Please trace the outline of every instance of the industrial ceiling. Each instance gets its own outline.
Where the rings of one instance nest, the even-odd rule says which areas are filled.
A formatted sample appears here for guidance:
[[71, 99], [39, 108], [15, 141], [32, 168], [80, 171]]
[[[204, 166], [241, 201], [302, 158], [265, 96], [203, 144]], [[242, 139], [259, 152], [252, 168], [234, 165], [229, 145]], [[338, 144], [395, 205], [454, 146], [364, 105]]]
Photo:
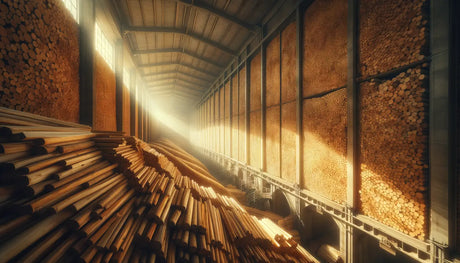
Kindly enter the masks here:
[[197, 102], [205, 90], [209, 88], [232, 60], [251, 39], [261, 34], [263, 19], [275, 6], [284, 1], [268, 0], [112, 0], [111, 3], [119, 15], [121, 24], [121, 30], [134, 57], [134, 61], [142, 74], [146, 83], [146, 88], [157, 97], [171, 97], [189, 104]]

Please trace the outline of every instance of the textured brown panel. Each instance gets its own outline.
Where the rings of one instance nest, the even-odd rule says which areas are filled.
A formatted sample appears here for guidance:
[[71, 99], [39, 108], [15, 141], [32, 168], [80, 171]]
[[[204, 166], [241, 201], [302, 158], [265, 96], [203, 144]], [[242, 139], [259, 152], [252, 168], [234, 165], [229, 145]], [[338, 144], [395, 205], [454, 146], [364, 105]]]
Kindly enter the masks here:
[[250, 68], [250, 109], [251, 113], [253, 111], [260, 110], [261, 106], [261, 57], [260, 53], [254, 57], [251, 61]]
[[359, 42], [360, 58], [360, 71], [363, 76], [367, 76], [383, 72], [423, 59], [429, 52], [428, 43], [428, 20], [429, 0], [408, 1], [394, 0], [367, 0], [360, 3], [360, 38]]
[[116, 108], [115, 75], [113, 71], [98, 52], [96, 52], [95, 67], [95, 98], [93, 118], [93, 128], [96, 130], [112, 131], [116, 131]]
[[229, 118], [225, 118], [224, 120], [223, 118], [223, 131], [224, 135], [222, 143], [224, 147], [223, 153], [228, 156], [230, 155], [230, 120]]
[[280, 175], [280, 164], [281, 166], [280, 154], [280, 106], [276, 106], [267, 108], [266, 117], [266, 158], [267, 172], [272, 175], [279, 177]]
[[238, 116], [233, 116], [232, 119], [232, 131], [231, 129], [232, 137], [232, 144], [231, 146], [232, 150], [231, 157], [235, 159], [238, 159], [238, 155], [239, 137], [238, 139], [239, 132], [238, 127], [239, 123]]
[[[314, 1], [309, 8], [305, 11], [304, 23], [303, 82], [303, 93], [305, 97], [346, 85], [347, 73], [347, 0], [323, 0], [321, 1]], [[393, 13], [394, 10], [387, 10]]]
[[296, 26], [295, 22], [291, 22], [282, 32], [282, 40], [281, 68], [281, 80], [282, 86], [281, 95], [281, 99], [283, 103], [295, 100], [296, 98], [296, 34]]
[[282, 168], [282, 172], [281, 177], [291, 182], [296, 182], [296, 172], [296, 102], [293, 102], [281, 105], [282, 109], [281, 124], [281, 138]]
[[428, 83], [426, 75], [421, 74], [419, 69], [411, 69], [389, 80], [381, 82], [367, 82], [362, 84], [360, 91], [361, 116], [360, 120], [361, 154], [361, 186], [360, 190], [361, 212], [411, 236], [424, 240], [427, 236], [428, 223], [427, 210], [427, 150], [428, 146], [427, 133], [428, 109], [427, 100], [428, 96], [427, 91]]
[[245, 116], [246, 115], [242, 114], [238, 116], [239, 127], [238, 130], [238, 160], [245, 163], [246, 161], [246, 135], [245, 120]]
[[230, 91], [231, 93], [230, 86], [230, 82], [227, 82], [225, 85], [224, 89], [225, 95], [225, 116], [224, 114], [225, 118], [231, 117], [230, 116]]
[[245, 83], [246, 79], [246, 68], [244, 67], [240, 70], [239, 77], [239, 85], [240, 83], [239, 90], [239, 114], [243, 114], [245, 112], [246, 108], [246, 102], [245, 98], [246, 94], [246, 87]]
[[239, 108], [238, 103], [239, 96], [238, 95], [238, 75], [235, 75], [232, 79], [232, 116], [237, 116]]
[[224, 125], [225, 125], [224, 121], [225, 101], [224, 96], [225, 92], [224, 87], [221, 87], [219, 91], [220, 108], [219, 119], [219, 142], [218, 140], [219, 153], [224, 153], [225, 151], [225, 146], [226, 146], [224, 142], [225, 131], [223, 130], [225, 129]]
[[319, 98], [304, 100], [303, 114], [304, 148], [304, 174], [301, 183], [302, 187], [322, 195], [332, 200], [342, 203], [346, 201], [347, 181], [347, 172], [346, 168], [347, 156], [347, 135], [346, 131], [347, 119], [346, 110], [347, 104], [346, 89], [342, 89]]
[[256, 168], [261, 168], [261, 115], [261, 111], [250, 112], [250, 145], [249, 158], [250, 156], [249, 163], [250, 165]]
[[125, 133], [125, 135], [130, 135], [130, 93], [128, 89], [124, 86], [123, 87], [123, 112], [122, 129]]
[[271, 40], [267, 47], [266, 52], [266, 103], [267, 107], [275, 105], [279, 105], [280, 99], [280, 37], [279, 35], [272, 40]]
[[0, 30], [0, 106], [73, 122], [79, 122], [79, 32], [77, 24], [61, 1], [17, 0], [15, 1], [1, 1]]

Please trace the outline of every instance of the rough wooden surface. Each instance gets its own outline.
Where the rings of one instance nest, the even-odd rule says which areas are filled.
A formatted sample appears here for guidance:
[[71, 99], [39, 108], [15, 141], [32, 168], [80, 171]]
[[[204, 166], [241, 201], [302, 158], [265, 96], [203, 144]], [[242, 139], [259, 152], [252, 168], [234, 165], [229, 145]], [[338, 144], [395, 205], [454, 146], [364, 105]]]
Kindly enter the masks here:
[[295, 182], [296, 174], [296, 133], [296, 101], [281, 105], [282, 110], [281, 114], [281, 140], [282, 148], [281, 146], [282, 161], [281, 165], [282, 169], [281, 177], [291, 182]]
[[224, 93], [225, 99], [224, 97], [225, 105], [225, 118], [227, 118], [231, 116], [230, 111], [230, 91], [231, 93], [230, 86], [230, 82], [227, 82], [224, 87]]
[[239, 99], [238, 88], [238, 76], [236, 73], [235, 75], [232, 79], [232, 116], [237, 116], [238, 114], [239, 108], [238, 102], [239, 103], [238, 97]]
[[261, 55], [259, 52], [257, 55], [253, 57], [250, 63], [250, 112], [256, 111], [261, 109]]
[[96, 52], [95, 65], [95, 91], [93, 121], [93, 127], [95, 130], [106, 131], [116, 131], [116, 95], [115, 74], [99, 53]]
[[409, 1], [401, 0], [371, 0], [361, 2], [360, 7], [360, 22], [359, 26], [360, 30], [359, 51], [360, 62], [359, 65], [361, 76], [367, 76], [387, 71], [422, 59], [429, 53], [428, 28], [429, 21], [428, 17], [429, 9], [429, 0], [423, 0]]
[[266, 49], [266, 106], [269, 107], [275, 105], [279, 105], [280, 101], [280, 35], [276, 35], [278, 36], [271, 40]]
[[231, 143], [230, 145], [231, 139], [230, 141], [231, 133], [231, 129], [230, 118], [225, 118], [224, 123], [225, 130], [224, 133], [225, 133], [224, 137], [224, 141], [225, 147], [224, 154], [228, 156], [231, 156]]
[[250, 113], [250, 120], [249, 127], [250, 135], [249, 164], [254, 167], [257, 168], [261, 168], [261, 111], [254, 111]]
[[242, 114], [238, 116], [239, 125], [238, 136], [238, 160], [242, 162], [246, 162], [246, 154], [245, 150], [246, 140], [246, 127], [245, 123], [246, 119], [244, 114]]
[[123, 86], [123, 112], [122, 129], [125, 133], [125, 135], [130, 135], [130, 91], [125, 87], [127, 86]]
[[281, 36], [282, 40], [281, 71], [281, 82], [282, 86], [281, 95], [281, 99], [283, 103], [295, 100], [296, 96], [296, 44], [296, 25], [294, 21], [282, 31]]
[[238, 116], [233, 116], [232, 119], [232, 126], [231, 130], [232, 136], [231, 155], [232, 158], [237, 159], [238, 159], [238, 153], [239, 137], [238, 139], [239, 132], [238, 127], [239, 123]]
[[[306, 11], [304, 17], [303, 60], [303, 94], [305, 97], [333, 89], [345, 85], [347, 77], [347, 0], [323, 0], [321, 1], [314, 1]], [[388, 10], [393, 12], [395, 10]]]
[[339, 203], [344, 203], [346, 200], [347, 178], [347, 169], [346, 165], [347, 161], [347, 133], [346, 129], [347, 121], [346, 109], [347, 105], [346, 93], [346, 89], [342, 89], [319, 98], [304, 100], [303, 115], [304, 159], [304, 171], [302, 183], [302, 187], [311, 190]]
[[408, 70], [391, 79], [378, 82], [366, 82], [361, 85], [360, 103], [361, 107], [360, 129], [361, 141], [361, 179], [360, 196], [362, 213], [370, 216], [392, 227], [409, 235], [423, 240], [427, 238], [428, 222], [427, 197], [428, 199], [427, 180], [428, 165], [427, 161], [428, 131], [428, 97], [427, 93], [428, 83], [426, 69], [417, 68]]
[[239, 109], [238, 113], [241, 114], [242, 114], [245, 112], [246, 108], [245, 95], [246, 97], [246, 87], [245, 83], [246, 77], [246, 69], [244, 66], [239, 72]]
[[21, 110], [69, 121], [79, 122], [79, 52], [78, 25], [60, 0], [18, 0], [16, 1], [0, 1], [0, 11], [0, 106]]
[[267, 172], [272, 175], [279, 177], [280, 175], [280, 163], [281, 165], [280, 155], [280, 106], [275, 106], [267, 108], [266, 117], [266, 158]]

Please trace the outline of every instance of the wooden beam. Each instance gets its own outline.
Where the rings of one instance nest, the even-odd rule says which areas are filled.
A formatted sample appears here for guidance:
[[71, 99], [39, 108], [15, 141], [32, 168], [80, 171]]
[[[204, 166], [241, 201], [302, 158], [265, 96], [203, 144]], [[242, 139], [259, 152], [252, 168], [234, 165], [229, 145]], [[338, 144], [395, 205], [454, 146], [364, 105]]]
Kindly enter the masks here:
[[204, 37], [198, 34], [191, 32], [185, 28], [162, 27], [150, 26], [124, 26], [122, 30], [124, 34], [132, 32], [138, 32], [161, 33], [170, 33], [182, 35], [187, 36], [191, 38], [204, 43], [219, 50], [232, 56], [236, 56], [237, 52], [217, 42], [210, 39]]
[[227, 20], [227, 21], [240, 26], [248, 31], [253, 33], [257, 33], [261, 26], [250, 24], [234, 16], [228, 14], [221, 10], [217, 9], [203, 1], [197, 0], [174, 0], [177, 2], [181, 4], [203, 10], [212, 14], [220, 18]]

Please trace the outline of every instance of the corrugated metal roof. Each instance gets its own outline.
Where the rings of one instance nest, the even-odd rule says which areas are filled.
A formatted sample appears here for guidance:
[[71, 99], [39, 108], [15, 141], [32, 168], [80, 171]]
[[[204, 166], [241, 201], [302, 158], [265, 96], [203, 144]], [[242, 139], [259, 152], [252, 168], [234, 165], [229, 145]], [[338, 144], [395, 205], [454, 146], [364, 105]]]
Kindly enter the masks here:
[[[217, 77], [253, 34], [260, 32], [260, 25], [265, 15], [275, 4], [276, 0], [137, 0], [112, 0], [111, 2], [118, 11], [121, 17], [122, 29], [132, 52], [135, 56], [134, 61], [144, 74], [147, 87], [157, 90], [166, 90], [175, 89], [183, 91], [188, 89], [179, 86], [191, 87], [204, 91]], [[173, 83], [173, 85], [159, 85], [166, 82]], [[166, 93], [170, 95], [176, 93]]]

